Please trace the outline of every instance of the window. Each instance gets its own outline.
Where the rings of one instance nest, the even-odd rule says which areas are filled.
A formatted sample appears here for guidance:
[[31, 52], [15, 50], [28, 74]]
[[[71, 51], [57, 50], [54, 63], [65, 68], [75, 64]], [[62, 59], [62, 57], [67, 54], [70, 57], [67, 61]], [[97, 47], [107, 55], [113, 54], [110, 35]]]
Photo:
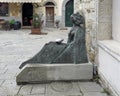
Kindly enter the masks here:
[[8, 16], [8, 12], [9, 8], [8, 3], [0, 3], [0, 16]]

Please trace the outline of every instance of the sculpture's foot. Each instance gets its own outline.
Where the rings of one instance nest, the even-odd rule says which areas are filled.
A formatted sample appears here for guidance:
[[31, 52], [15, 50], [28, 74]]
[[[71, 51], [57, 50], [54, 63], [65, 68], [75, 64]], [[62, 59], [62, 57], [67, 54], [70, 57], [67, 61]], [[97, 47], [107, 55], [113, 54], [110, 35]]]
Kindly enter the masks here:
[[79, 80], [91, 80], [93, 77], [93, 65], [89, 63], [85, 63], [83, 64], [27, 64], [23, 70], [17, 75], [16, 80], [17, 84], [20, 85], [18, 84], [31, 83], [45, 83], [51, 81], [64, 81]]

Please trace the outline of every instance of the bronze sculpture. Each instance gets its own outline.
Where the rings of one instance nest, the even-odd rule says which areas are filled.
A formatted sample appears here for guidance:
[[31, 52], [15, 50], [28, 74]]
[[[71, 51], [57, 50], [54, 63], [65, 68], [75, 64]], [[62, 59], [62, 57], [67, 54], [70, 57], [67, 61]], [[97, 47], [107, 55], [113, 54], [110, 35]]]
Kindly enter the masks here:
[[22, 63], [19, 68], [21, 69], [22, 67], [28, 63], [35, 64], [39, 64], [37, 63], [42, 64], [72, 64], [70, 63], [74, 64], [87, 63], [88, 61], [86, 49], [85, 42], [85, 20], [83, 16], [79, 13], [78, 13], [71, 15], [71, 19], [73, 23], [73, 26], [68, 35], [68, 39], [67, 43], [55, 42], [50, 42], [44, 45], [44, 46], [41, 51], [37, 53], [34, 57]]

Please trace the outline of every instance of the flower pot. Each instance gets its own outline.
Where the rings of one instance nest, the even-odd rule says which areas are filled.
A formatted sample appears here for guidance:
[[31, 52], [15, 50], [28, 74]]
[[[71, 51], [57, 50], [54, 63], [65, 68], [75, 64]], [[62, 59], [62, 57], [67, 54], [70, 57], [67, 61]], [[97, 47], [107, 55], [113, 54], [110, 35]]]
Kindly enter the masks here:
[[39, 28], [32, 28], [31, 30], [31, 34], [41, 34], [41, 29]]

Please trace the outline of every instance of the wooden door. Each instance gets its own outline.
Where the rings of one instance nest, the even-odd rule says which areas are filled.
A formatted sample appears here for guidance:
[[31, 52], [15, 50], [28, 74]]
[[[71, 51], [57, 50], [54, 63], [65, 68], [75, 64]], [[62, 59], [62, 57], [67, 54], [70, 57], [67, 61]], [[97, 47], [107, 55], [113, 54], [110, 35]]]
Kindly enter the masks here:
[[46, 26], [49, 27], [53, 27], [54, 25], [54, 7], [46, 7]]
[[65, 26], [68, 27], [72, 27], [73, 24], [72, 23], [70, 19], [70, 16], [73, 14], [74, 4], [73, 5], [74, 1], [73, 0], [69, 0], [66, 4], [65, 9]]

